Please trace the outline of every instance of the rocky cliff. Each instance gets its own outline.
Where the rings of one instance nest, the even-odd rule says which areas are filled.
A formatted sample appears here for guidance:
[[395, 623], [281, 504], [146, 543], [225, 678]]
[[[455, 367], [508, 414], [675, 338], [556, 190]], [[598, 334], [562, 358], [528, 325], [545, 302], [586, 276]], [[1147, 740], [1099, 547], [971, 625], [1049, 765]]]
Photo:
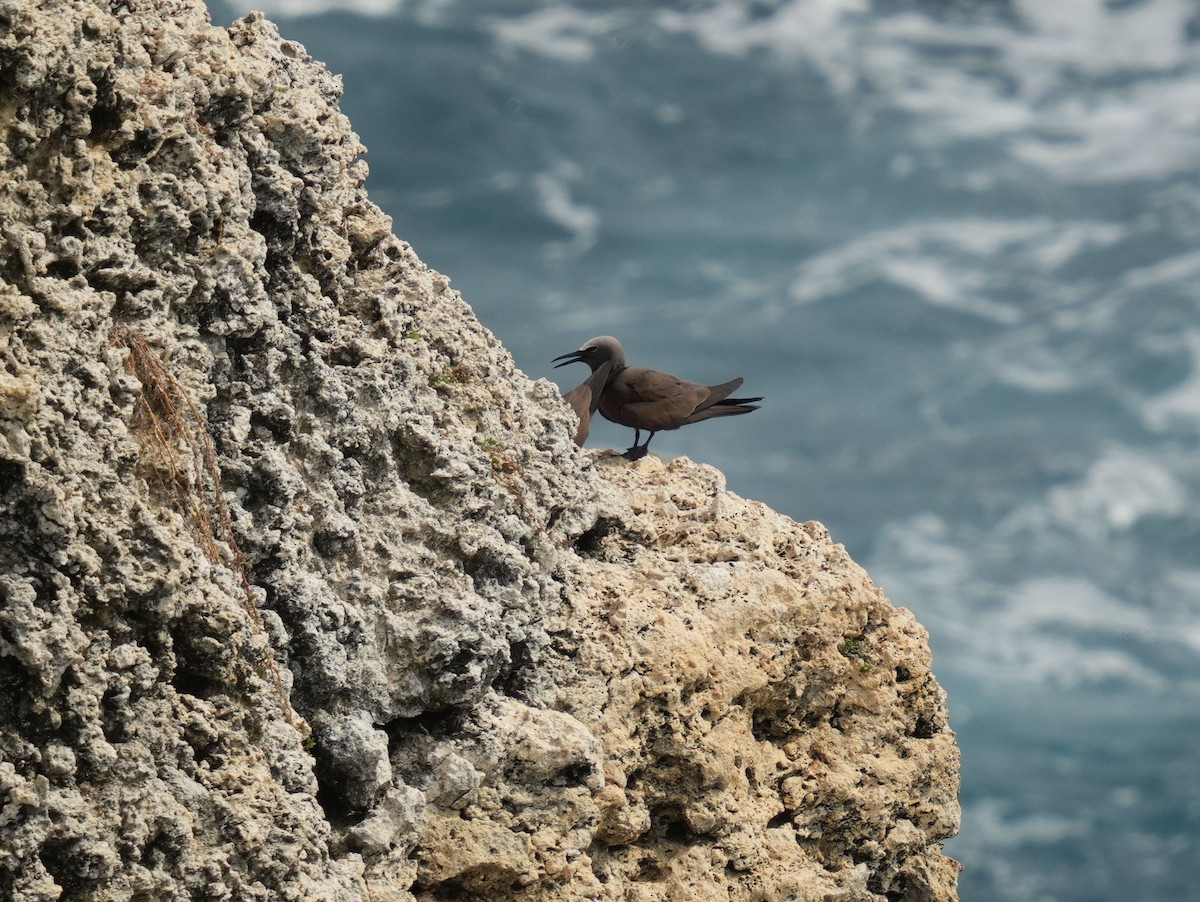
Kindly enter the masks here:
[[337, 108], [340, 83], [258, 15], [222, 30], [192, 0], [0, 0], [0, 820], [0, 899], [451, 900], [953, 900], [956, 869], [939, 844], [957, 829], [957, 750], [920, 626], [890, 603], [817, 523], [800, 524], [726, 492], [719, 472], [684, 460], [628, 462], [574, 448], [572, 416], [549, 383], [527, 379], [443, 277], [425, 267], [366, 197], [360, 144]]

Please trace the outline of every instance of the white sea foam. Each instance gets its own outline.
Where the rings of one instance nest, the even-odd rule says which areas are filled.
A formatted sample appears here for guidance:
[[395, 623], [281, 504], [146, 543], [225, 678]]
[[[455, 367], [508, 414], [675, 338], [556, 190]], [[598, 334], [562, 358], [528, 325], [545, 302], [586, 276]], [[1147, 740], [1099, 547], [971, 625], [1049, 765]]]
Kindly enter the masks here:
[[1108, 595], [1083, 577], [1062, 576], [1030, 579], [1005, 592], [991, 604], [971, 614], [971, 660], [958, 663], [985, 683], [1003, 682], [1051, 685], [1066, 689], [1106, 683], [1125, 685], [1147, 691], [1163, 691], [1171, 685], [1164, 675], [1123, 647], [1126, 640], [1179, 642], [1147, 613]]
[[[657, 21], [666, 31], [691, 33], [709, 52], [739, 56], [765, 49], [786, 61], [800, 60], [819, 69], [836, 93], [852, 99], [854, 114], [873, 109], [903, 109], [916, 118], [911, 137], [915, 145], [936, 146], [958, 141], [1008, 137], [1012, 159], [1061, 179], [1084, 182], [1159, 177], [1194, 170], [1200, 158], [1200, 53], [1187, 31], [1195, 6], [1183, 0], [1155, 0], [1116, 7], [1101, 0], [1019, 0], [1014, 9], [1022, 24], [1015, 28], [986, 15], [950, 21], [913, 11], [890, 15], [866, 15], [865, 4], [804, 0], [780, 3], [767, 14], [756, 14], [749, 3], [718, 0], [689, 12], [663, 12]], [[982, 170], [972, 174], [981, 188], [991, 185], [1000, 173]]]
[[1116, 223], [1079, 221], [1057, 222], [1030, 247], [1030, 253], [1039, 266], [1046, 270], [1053, 270], [1069, 262], [1079, 254], [1085, 251], [1110, 247], [1130, 235], [1130, 227]]
[[1028, 64], [1103, 74], [1126, 71], [1171, 71], [1187, 60], [1186, 29], [1196, 7], [1186, 0], [1156, 0], [1120, 6], [1101, 0], [1056, 0], [1052, 4], [1041, 0], [1016, 0], [1014, 7], [1031, 30], [1015, 43], [1014, 57]]
[[718, 0], [690, 11], [664, 10], [657, 15], [657, 25], [667, 32], [692, 34], [709, 52], [739, 57], [760, 49], [768, 49], [790, 60], [800, 59], [819, 68], [834, 89], [843, 94], [851, 92], [856, 86], [857, 32], [848, 23], [868, 12], [870, 7], [866, 0], [808, 0], [778, 4], [769, 15], [760, 15], [760, 8], [743, 0]]
[[1046, 524], [1091, 534], [1128, 530], [1146, 516], [1176, 517], [1184, 513], [1188, 489], [1152, 453], [1112, 445], [1090, 467], [1082, 480], [1076, 483], [1051, 489], [1044, 504]]
[[[1170, 680], [1153, 660], [1142, 657], [1138, 650], [1148, 646], [1173, 647], [1182, 652], [1200, 652], [1200, 631], [1194, 626], [1200, 601], [1165, 612], [1139, 607], [1100, 589], [1088, 576], [1068, 573], [1030, 577], [1013, 582], [1010, 576], [1022, 566], [1020, 546], [998, 534], [961, 535], [934, 514], [923, 514], [886, 527], [870, 569], [894, 601], [916, 607], [923, 622], [938, 639], [942, 668], [984, 686], [1047, 685], [1070, 690], [1111, 683], [1146, 692], [1200, 692], [1200, 685]], [[988, 556], [1012, 557], [1003, 578], [991, 583], [986, 575], [995, 569]]]
[[572, 234], [570, 242], [552, 242], [546, 245], [546, 253], [552, 257], [584, 253], [595, 244], [600, 218], [598, 209], [579, 203], [572, 197], [570, 185], [579, 179], [582, 173], [575, 163], [561, 162], [551, 170], [533, 176], [532, 185], [538, 208], [547, 219]]
[[1120, 181], [1145, 178], [1160, 178], [1194, 169], [1200, 157], [1196, 144], [1200, 138], [1200, 79], [1181, 83], [1145, 82], [1097, 97], [1092, 103], [1082, 104], [1075, 98], [1053, 104], [1050, 115], [1042, 115], [1039, 125], [1054, 132], [1049, 140], [1041, 128], [1012, 142], [1013, 157], [1059, 178], [1083, 182]]
[[1048, 332], [1045, 328], [1032, 329], [1032, 335], [1023, 334], [1017, 342], [1000, 342], [985, 349], [979, 359], [998, 382], [1030, 393], [1043, 395], [1061, 393], [1077, 389], [1086, 384], [1087, 374], [1045, 343]]
[[596, 49], [596, 41], [621, 20], [612, 16], [589, 13], [567, 5], [549, 6], [518, 16], [508, 18], [490, 17], [484, 21], [497, 40], [506, 47], [571, 63], [582, 63], [591, 59]]
[[1180, 567], [1169, 571], [1163, 581], [1164, 592], [1169, 593], [1171, 602], [1170, 614], [1178, 627], [1180, 640], [1186, 643], [1195, 653], [1200, 653], [1200, 568]]
[[1008, 594], [1004, 604], [997, 606], [1000, 612], [997, 619], [1010, 622], [1021, 630], [1035, 630], [1059, 627], [1066, 627], [1091, 633], [1133, 637], [1144, 640], [1161, 639], [1161, 626], [1148, 611], [1132, 607], [1103, 592], [1086, 578], [1069, 576], [1056, 576], [1031, 579], [1021, 582]]
[[1130, 290], [1143, 290], [1195, 280], [1200, 277], [1200, 251], [1190, 251], [1163, 260], [1151, 265], [1134, 269], [1124, 275], [1122, 279], [1123, 287]]
[[965, 218], [904, 225], [856, 238], [803, 262], [787, 293], [794, 302], [804, 304], [841, 295], [878, 280], [909, 289], [925, 302], [1007, 325], [1018, 324], [1024, 317], [1018, 306], [999, 300], [1007, 286], [993, 284], [999, 270], [994, 259], [1000, 253], [1015, 256], [1026, 270], [1051, 271], [1085, 249], [1110, 244], [1124, 234], [1121, 228], [1100, 223], [1057, 223], [1048, 219], [1005, 220]]
[[1011, 803], [995, 798], [985, 798], [977, 801], [964, 815], [963, 834], [970, 837], [973, 844], [993, 848], [1010, 848], [1027, 843], [1046, 844], [1072, 837], [1087, 836], [1092, 827], [1084, 818], [1059, 815], [1023, 815], [1014, 811]]
[[1161, 431], [1173, 428], [1186, 428], [1194, 431], [1200, 429], [1200, 329], [1186, 331], [1183, 340], [1192, 358], [1191, 374], [1181, 383], [1145, 403], [1141, 408], [1147, 427]]
[[243, 14], [253, 10], [259, 10], [274, 18], [291, 18], [317, 15], [329, 12], [340, 11], [352, 12], [367, 16], [384, 16], [394, 14], [404, 5], [402, 0], [230, 0], [231, 4]]
[[[950, 527], [943, 518], [932, 512], [926, 512], [883, 526], [878, 543], [879, 547], [868, 569], [894, 602], [920, 608], [921, 618], [946, 611], [949, 606], [971, 607], [984, 601], [982, 582], [975, 578], [977, 568], [966, 546], [952, 540]], [[962, 631], [950, 623], [950, 628], [955, 637], [962, 637]]]

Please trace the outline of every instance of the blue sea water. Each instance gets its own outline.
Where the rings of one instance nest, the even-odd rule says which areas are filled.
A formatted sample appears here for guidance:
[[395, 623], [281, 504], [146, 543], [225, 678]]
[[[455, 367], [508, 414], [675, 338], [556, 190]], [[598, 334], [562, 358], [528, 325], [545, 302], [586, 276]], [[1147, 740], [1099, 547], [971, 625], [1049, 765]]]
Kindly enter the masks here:
[[[267, 13], [346, 81], [343, 106], [369, 149], [370, 192], [425, 261], [446, 274], [528, 374], [575, 385], [584, 369], [552, 370], [550, 359], [601, 333], [620, 336], [631, 360], [710, 382], [744, 374], [747, 393], [767, 396], [759, 413], [656, 436], [654, 451], [711, 462], [726, 472], [731, 489], [801, 519], [821, 519], [894, 600], [926, 624], [963, 752], [963, 831], [948, 849], [965, 864], [960, 893], [967, 902], [1161, 902], [1200, 899], [1200, 281], [1200, 7], [1184, 0], [703, 0], [673, 4], [496, 0], [270, 0]], [[598, 423], [589, 445], [626, 447], [630, 431]], [[235, 10], [212, 0], [215, 20], [228, 23]]]

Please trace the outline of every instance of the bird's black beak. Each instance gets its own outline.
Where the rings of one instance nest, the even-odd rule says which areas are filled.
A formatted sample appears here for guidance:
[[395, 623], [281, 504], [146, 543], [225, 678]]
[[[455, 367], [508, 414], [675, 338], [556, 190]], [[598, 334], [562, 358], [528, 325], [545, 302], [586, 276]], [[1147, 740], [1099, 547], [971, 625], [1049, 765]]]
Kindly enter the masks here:
[[555, 364], [555, 369], [572, 363], [582, 361], [584, 352], [580, 350], [576, 350], [559, 356], [553, 359], [553, 361], [562, 361]]

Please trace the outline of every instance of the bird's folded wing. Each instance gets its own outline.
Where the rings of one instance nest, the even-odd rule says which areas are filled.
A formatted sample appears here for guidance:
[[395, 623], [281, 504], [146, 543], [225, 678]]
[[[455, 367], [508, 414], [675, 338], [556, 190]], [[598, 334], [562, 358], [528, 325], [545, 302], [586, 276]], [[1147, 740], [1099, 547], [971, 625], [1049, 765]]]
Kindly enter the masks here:
[[674, 402], [695, 398], [694, 403], [699, 403], [708, 393], [706, 388], [700, 384], [686, 381], [667, 373], [648, 369], [640, 369], [636, 371], [627, 370], [622, 374], [621, 385], [626, 403], [651, 403]]
[[612, 368], [612, 361], [606, 361], [598, 366], [584, 384], [589, 390], [591, 394], [589, 406], [589, 415], [594, 414], [599, 405], [601, 396]]
[[605, 404], [617, 407], [617, 421], [640, 428], [654, 430], [677, 428], [708, 395], [708, 389], [700, 384], [681, 380], [669, 374], [651, 370], [631, 372], [627, 370], [618, 376], [609, 389]]

